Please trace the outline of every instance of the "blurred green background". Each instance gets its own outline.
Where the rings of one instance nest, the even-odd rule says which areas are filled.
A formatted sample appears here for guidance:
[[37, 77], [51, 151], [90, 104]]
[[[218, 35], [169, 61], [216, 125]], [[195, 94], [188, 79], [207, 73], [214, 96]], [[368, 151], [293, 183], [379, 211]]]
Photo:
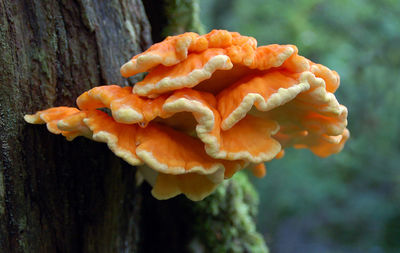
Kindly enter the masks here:
[[287, 150], [285, 158], [267, 163], [268, 173], [266, 178], [254, 181], [260, 195], [260, 206], [257, 229], [262, 232], [272, 253], [363, 252], [400, 252], [400, 0], [299, 0], [295, 1], [283, 0], [278, 1], [266, 0], [200, 0], [201, 19], [208, 29], [226, 29], [257, 38], [259, 45], [275, 43], [297, 45], [300, 54], [337, 71], [341, 77], [341, 86], [336, 93], [339, 102], [347, 106], [349, 111], [349, 127], [352, 136], [341, 153], [325, 159], [318, 158], [307, 150]]

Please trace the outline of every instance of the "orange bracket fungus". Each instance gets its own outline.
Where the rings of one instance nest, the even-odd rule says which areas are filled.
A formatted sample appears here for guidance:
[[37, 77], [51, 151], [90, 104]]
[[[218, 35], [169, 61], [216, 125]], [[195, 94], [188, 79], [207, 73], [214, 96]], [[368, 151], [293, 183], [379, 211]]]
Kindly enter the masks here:
[[[152, 194], [159, 199], [167, 199], [182, 193], [192, 200], [201, 200], [207, 196], [225, 179], [232, 177], [234, 173], [248, 167], [256, 176], [261, 177], [266, 173], [264, 162], [283, 157], [285, 147], [307, 148], [317, 155], [323, 157], [339, 152], [348, 138], [346, 107], [339, 104], [334, 94], [339, 85], [339, 77], [336, 72], [300, 56], [296, 47], [292, 45], [270, 45], [257, 47], [257, 42], [254, 38], [223, 30], [214, 30], [206, 35], [186, 33], [168, 38], [150, 47], [147, 51], [135, 56], [121, 67], [121, 75], [128, 77], [144, 72], [148, 73], [146, 77], [132, 87], [122, 87], [115, 85], [102, 86], [91, 89], [77, 98], [77, 108], [56, 107], [25, 116], [26, 121], [33, 124], [46, 124], [50, 132], [63, 135], [69, 140], [82, 136], [107, 144], [111, 151], [133, 166], [137, 166], [145, 179], [153, 186]], [[110, 113], [103, 112], [100, 108], [108, 108]]]

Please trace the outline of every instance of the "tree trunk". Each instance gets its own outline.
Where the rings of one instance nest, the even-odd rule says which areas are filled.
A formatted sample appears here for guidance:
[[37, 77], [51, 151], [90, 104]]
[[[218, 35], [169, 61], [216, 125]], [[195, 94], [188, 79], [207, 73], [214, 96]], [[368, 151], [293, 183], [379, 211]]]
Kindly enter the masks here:
[[[150, 27], [142, 2], [137, 0], [0, 0], [0, 138], [1, 142], [0, 185], [0, 252], [190, 252], [211, 252], [217, 243], [227, 252], [250, 252], [256, 244], [264, 253], [266, 249], [260, 236], [256, 233], [251, 219], [243, 218], [252, 228], [239, 228], [232, 236], [226, 228], [234, 226], [233, 221], [242, 219], [235, 212], [237, 196], [241, 196], [240, 203], [252, 209], [256, 204], [245, 200], [254, 199], [248, 192], [228, 183], [220, 189], [226, 190], [201, 203], [193, 203], [182, 197], [167, 201], [157, 201], [151, 197], [148, 185], [135, 186], [136, 169], [114, 156], [105, 144], [97, 143], [81, 138], [68, 143], [63, 137], [50, 134], [44, 127], [25, 124], [23, 115], [54, 106], [74, 106], [76, 98], [83, 92], [95, 86], [115, 83], [124, 86], [131, 84], [135, 79], [128, 81], [120, 76], [119, 67], [135, 54], [145, 50], [151, 43]], [[174, 6], [173, 1], [145, 1], [151, 7], [161, 2], [166, 6]], [[154, 16], [154, 9], [147, 8], [148, 16]], [[247, 217], [254, 217], [254, 212], [249, 212]], [[218, 207], [219, 203], [224, 203], [225, 208]], [[159, 34], [163, 25], [158, 24]], [[152, 24], [158, 22], [152, 18]], [[209, 207], [215, 205], [211, 212]]]
[[136, 250], [138, 237], [135, 227], [138, 223], [140, 195], [136, 194], [135, 183], [135, 169], [115, 157], [105, 145], [80, 138], [73, 142], [67, 142], [63, 137], [50, 134], [45, 128], [26, 124], [22, 115], [53, 106], [67, 105], [73, 106], [78, 95], [95, 86], [114, 83], [125, 85], [129, 84], [119, 75], [119, 66], [133, 55], [142, 51], [151, 44], [150, 29], [141, 1], [131, 0], [96, 1], [92, 0], [62, 0], [58, 1], [28, 0], [0, 0], [1, 36], [0, 78], [1, 146], [0, 196], [0, 252], [130, 252]]

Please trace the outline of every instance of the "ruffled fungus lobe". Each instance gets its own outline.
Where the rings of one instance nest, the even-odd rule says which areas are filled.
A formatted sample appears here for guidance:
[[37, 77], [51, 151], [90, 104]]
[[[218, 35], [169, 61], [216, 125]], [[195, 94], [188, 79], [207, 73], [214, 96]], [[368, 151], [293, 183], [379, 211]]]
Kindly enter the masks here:
[[[25, 116], [26, 121], [33, 124], [46, 124], [50, 132], [64, 135], [69, 141], [80, 135], [101, 142], [105, 142], [114, 153], [132, 165], [138, 166], [144, 177], [153, 187], [153, 195], [159, 199], [167, 199], [182, 193], [192, 200], [200, 200], [210, 194], [222, 180], [229, 178], [238, 171], [247, 167], [258, 177], [263, 177], [266, 172], [264, 162], [283, 156], [286, 147], [307, 148], [317, 155], [323, 157], [339, 152], [348, 138], [346, 106], [340, 105], [333, 94], [339, 86], [339, 77], [336, 72], [298, 55], [298, 49], [292, 45], [271, 45], [258, 47], [254, 38], [222, 30], [215, 30], [205, 35], [190, 33], [170, 37], [131, 59], [121, 67], [121, 73], [125, 78], [143, 72], [148, 72], [144, 80], [135, 84], [133, 88], [113, 85], [96, 87], [82, 94], [77, 100], [78, 108], [56, 107]], [[101, 108], [109, 108], [110, 114], [103, 112]]]

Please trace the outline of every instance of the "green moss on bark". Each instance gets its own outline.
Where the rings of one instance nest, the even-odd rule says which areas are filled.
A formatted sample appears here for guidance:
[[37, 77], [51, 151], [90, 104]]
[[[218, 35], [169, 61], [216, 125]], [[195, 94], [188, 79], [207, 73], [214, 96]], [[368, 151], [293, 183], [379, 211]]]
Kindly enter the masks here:
[[168, 20], [168, 24], [163, 31], [164, 35], [173, 35], [191, 31], [203, 34], [205, 30], [200, 20], [199, 15], [199, 6], [197, 0], [166, 0], [165, 11]]
[[256, 231], [255, 220], [259, 200], [257, 193], [248, 179], [246, 174], [242, 173], [238, 173], [230, 180], [223, 183], [216, 191], [216, 192], [204, 200], [194, 205], [194, 211], [196, 218], [194, 230], [196, 231], [197, 237], [192, 243], [193, 252], [269, 252], [261, 235]]

